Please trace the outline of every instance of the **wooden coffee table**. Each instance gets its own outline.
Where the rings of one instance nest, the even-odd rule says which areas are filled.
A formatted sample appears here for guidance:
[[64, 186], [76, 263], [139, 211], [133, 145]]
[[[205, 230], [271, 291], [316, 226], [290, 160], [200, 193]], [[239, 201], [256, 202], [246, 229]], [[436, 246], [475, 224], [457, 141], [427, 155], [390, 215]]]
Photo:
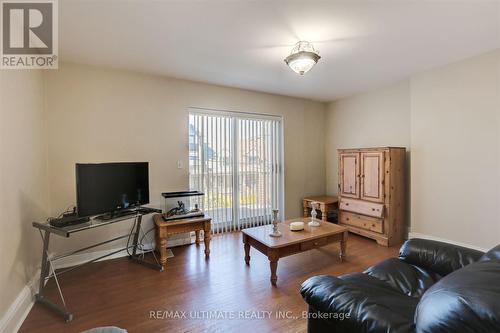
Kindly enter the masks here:
[[[272, 285], [276, 286], [277, 280], [277, 265], [279, 258], [321, 247], [334, 242], [340, 242], [340, 259], [342, 262], [346, 254], [346, 243], [348, 235], [347, 228], [327, 222], [322, 222], [319, 227], [309, 227], [307, 224], [312, 218], [299, 218], [279, 223], [279, 229], [282, 233], [282, 237], [274, 237], [268, 236], [272, 229], [272, 225], [268, 225], [245, 229], [242, 230], [245, 253], [245, 261], [248, 266], [250, 262], [250, 247], [253, 247], [267, 256], [270, 262], [271, 276], [270, 280]], [[305, 224], [305, 229], [301, 231], [290, 231], [289, 224], [296, 221], [303, 221]]]

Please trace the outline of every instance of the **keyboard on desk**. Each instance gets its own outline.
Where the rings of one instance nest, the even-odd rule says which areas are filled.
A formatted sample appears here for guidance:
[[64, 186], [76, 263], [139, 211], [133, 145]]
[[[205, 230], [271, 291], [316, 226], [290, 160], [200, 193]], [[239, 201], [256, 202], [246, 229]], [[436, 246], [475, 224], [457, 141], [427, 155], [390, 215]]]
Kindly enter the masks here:
[[162, 212], [161, 209], [146, 207], [141, 207], [137, 209], [137, 212], [141, 214], [157, 213], [161, 213]]
[[153, 208], [145, 207], [139, 207], [141, 208], [131, 209], [127, 209], [121, 210], [111, 213], [105, 214], [95, 217], [95, 219], [104, 221], [113, 219], [127, 216], [131, 216], [139, 214], [145, 215], [146, 214], [157, 212], [161, 213], [161, 210]]
[[117, 218], [128, 216], [136, 215], [138, 213], [134, 210], [121, 210], [112, 213], [108, 213], [101, 215], [95, 217], [96, 220], [107, 221], [107, 220], [111, 220]]

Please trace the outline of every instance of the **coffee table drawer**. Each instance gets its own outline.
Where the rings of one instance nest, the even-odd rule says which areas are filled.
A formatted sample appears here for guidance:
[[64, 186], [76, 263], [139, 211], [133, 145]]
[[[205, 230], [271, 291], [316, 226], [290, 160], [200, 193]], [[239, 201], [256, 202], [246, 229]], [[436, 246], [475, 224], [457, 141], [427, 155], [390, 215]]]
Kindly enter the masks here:
[[313, 240], [304, 242], [300, 244], [300, 247], [301, 251], [305, 251], [318, 247], [320, 247], [327, 244], [327, 238], [318, 238], [320, 239], [315, 239]]

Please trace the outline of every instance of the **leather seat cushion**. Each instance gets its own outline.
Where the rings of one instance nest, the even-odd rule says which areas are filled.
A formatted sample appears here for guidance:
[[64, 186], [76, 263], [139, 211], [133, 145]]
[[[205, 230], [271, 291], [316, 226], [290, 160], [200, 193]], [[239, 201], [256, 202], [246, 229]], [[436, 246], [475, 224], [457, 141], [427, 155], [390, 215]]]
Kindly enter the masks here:
[[416, 330], [420, 333], [458, 332], [463, 333], [483, 333], [500, 332], [500, 285], [499, 281], [500, 271], [500, 259], [475, 263], [452, 273], [442, 279], [429, 289], [422, 297], [415, 314]]
[[400, 292], [406, 295], [419, 298], [423, 295], [423, 293], [441, 278], [438, 274], [413, 265], [409, 264], [402, 260], [397, 258], [390, 258], [375, 265], [367, 269], [364, 273], [384, 281]]
[[330, 322], [334, 320], [336, 326], [343, 332], [355, 331], [362, 332], [396, 332], [401, 333], [414, 332], [415, 328], [413, 319], [418, 299], [401, 293], [389, 284], [375, 277], [361, 273], [354, 273], [337, 277], [323, 275], [310, 278], [302, 284], [301, 294], [310, 307], [323, 313], [341, 314], [345, 315], [349, 314], [348, 318], [340, 319], [328, 319]]

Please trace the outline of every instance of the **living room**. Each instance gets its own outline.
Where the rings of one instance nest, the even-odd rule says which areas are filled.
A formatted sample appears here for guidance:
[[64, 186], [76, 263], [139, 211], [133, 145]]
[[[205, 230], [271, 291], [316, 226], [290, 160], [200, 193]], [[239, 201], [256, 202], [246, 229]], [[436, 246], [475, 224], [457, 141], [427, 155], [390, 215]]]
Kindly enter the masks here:
[[45, 0], [40, 3], [2, 0], [2, 67], [0, 71], [0, 152], [2, 251], [0, 332], [247, 332], [499, 332], [500, 213], [500, 2], [494, 1], [265, 1], [191, 1]]

